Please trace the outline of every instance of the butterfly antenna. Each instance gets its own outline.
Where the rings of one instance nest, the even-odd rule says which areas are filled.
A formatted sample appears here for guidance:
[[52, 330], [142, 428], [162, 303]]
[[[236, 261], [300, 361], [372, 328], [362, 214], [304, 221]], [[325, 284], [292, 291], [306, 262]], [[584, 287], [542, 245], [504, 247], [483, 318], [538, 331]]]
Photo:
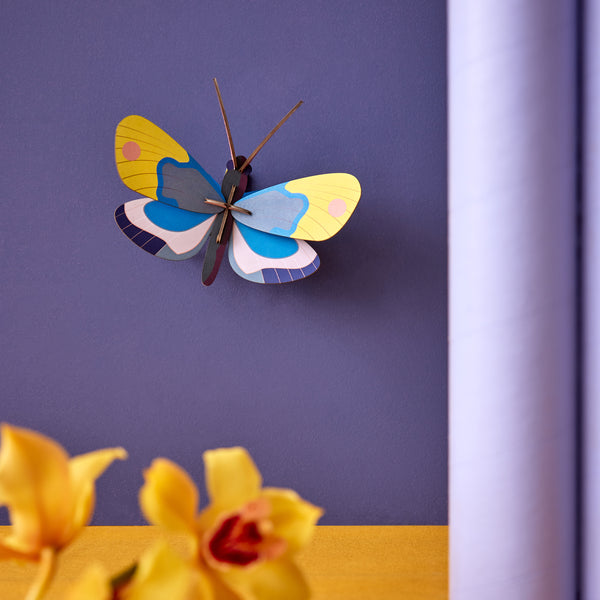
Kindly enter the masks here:
[[237, 169], [236, 158], [232, 137], [228, 121], [224, 107], [221, 94], [218, 85], [216, 78], [213, 78], [213, 80], [218, 98], [220, 108], [226, 131], [227, 138], [233, 165], [233, 169]]
[[251, 162], [258, 153], [269, 140], [277, 131], [288, 119], [303, 103], [303, 101], [299, 101], [280, 121], [270, 132], [265, 138], [258, 146], [250, 155], [245, 161], [239, 169], [240, 172], [243, 172], [244, 170]]

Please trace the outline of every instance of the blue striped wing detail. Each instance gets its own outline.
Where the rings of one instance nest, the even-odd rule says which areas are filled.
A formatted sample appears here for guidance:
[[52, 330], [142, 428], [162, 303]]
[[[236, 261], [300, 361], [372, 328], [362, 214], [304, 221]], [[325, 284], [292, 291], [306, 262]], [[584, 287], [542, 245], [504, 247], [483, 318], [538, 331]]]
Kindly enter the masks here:
[[258, 231], [236, 222], [233, 227], [229, 250], [229, 258], [231, 266], [236, 273], [245, 279], [259, 283], [285, 283], [304, 278], [313, 273], [318, 269], [320, 262], [318, 256], [312, 247], [303, 240], [296, 240]]
[[115, 213], [116, 223], [126, 236], [142, 249], [153, 255], [169, 260], [183, 260], [191, 257], [198, 253], [207, 241], [211, 227], [217, 215], [203, 214], [179, 209], [148, 198], [142, 198], [125, 203], [118, 207]]

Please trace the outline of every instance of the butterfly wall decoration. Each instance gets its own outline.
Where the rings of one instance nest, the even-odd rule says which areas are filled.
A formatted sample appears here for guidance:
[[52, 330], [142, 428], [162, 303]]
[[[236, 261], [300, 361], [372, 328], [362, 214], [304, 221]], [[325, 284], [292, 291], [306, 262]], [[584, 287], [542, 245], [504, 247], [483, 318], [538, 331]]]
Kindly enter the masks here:
[[121, 230], [138, 246], [153, 255], [170, 260], [182, 260], [190, 258], [206, 247], [202, 272], [202, 282], [208, 286], [214, 281], [227, 247], [230, 265], [237, 274], [248, 280], [260, 283], [284, 283], [304, 278], [316, 271], [320, 263], [318, 255], [307, 242], [325, 240], [337, 233], [349, 219], [359, 200], [361, 192], [360, 184], [354, 176], [346, 173], [324, 174], [293, 180], [258, 191], [246, 193], [252, 160], [270, 138], [302, 103], [298, 102], [248, 157], [236, 155], [230, 130], [216, 78], [214, 82], [227, 135], [231, 158], [220, 186], [184, 148], [158, 127], [144, 117], [132, 115], [126, 117], [116, 126], [115, 155], [118, 172], [125, 185], [144, 196], [119, 206], [115, 212], [115, 219]]

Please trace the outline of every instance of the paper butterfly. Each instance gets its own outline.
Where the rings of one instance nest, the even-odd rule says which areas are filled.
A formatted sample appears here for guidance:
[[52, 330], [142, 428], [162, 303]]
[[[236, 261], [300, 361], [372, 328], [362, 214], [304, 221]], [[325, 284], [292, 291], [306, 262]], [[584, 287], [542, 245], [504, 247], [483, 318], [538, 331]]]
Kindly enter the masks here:
[[318, 175], [290, 181], [252, 193], [245, 193], [250, 171], [250, 162], [266, 142], [301, 103], [297, 104], [270, 133], [249, 158], [236, 156], [220, 94], [215, 79], [215, 84], [227, 133], [231, 156], [226, 173], [220, 186], [183, 148], [161, 129], [143, 117], [134, 115], [124, 118], [116, 127], [115, 156], [119, 176], [127, 186], [145, 197], [130, 201], [116, 209], [115, 218], [120, 229], [140, 248], [158, 257], [170, 260], [184, 260], [193, 256], [206, 246], [202, 275], [203, 284], [209, 285], [214, 281], [229, 240], [229, 261], [234, 271], [243, 278], [260, 283], [282, 283], [301, 279], [316, 271], [320, 263], [318, 256], [305, 240], [319, 241], [327, 239], [339, 231], [347, 221], [358, 203], [361, 192], [359, 182], [354, 176], [343, 173]]

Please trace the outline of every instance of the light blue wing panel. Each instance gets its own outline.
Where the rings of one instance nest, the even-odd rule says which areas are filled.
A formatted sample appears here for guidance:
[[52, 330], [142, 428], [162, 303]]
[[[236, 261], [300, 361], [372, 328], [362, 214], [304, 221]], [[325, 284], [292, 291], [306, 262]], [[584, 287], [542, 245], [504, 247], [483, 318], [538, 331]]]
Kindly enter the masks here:
[[206, 198], [223, 202], [225, 201], [217, 184], [214, 180], [192, 157], [188, 163], [181, 163], [171, 158], [164, 158], [157, 165], [157, 187], [156, 196], [158, 200], [166, 204], [190, 211], [209, 214], [214, 214], [220, 210], [213, 205], [205, 203]]
[[274, 235], [255, 230], [240, 223], [234, 223], [229, 249], [229, 260], [234, 271], [243, 278], [259, 283], [283, 283], [301, 279], [315, 272], [319, 266], [320, 262], [316, 252], [304, 241]]
[[361, 190], [359, 182], [354, 176], [344, 173], [332, 173], [304, 178], [291, 181], [246, 195], [235, 204], [239, 207], [245, 209], [252, 214], [234, 212], [233, 216], [237, 221], [255, 229], [272, 234], [299, 239], [317, 241], [328, 239], [340, 230], [351, 216], [360, 198]]
[[249, 215], [235, 211], [233, 215], [237, 221], [255, 229], [277, 235], [288, 237], [296, 230], [299, 221], [307, 212], [309, 205], [306, 195], [295, 193], [294, 195], [285, 189], [286, 182], [263, 190], [245, 195], [236, 205], [253, 213]]
[[115, 219], [122, 232], [142, 249], [158, 257], [170, 260], [183, 260], [191, 257], [198, 253], [207, 240], [210, 229], [217, 215], [204, 214], [180, 209], [149, 198], [141, 198], [126, 203], [118, 208], [115, 213]]

